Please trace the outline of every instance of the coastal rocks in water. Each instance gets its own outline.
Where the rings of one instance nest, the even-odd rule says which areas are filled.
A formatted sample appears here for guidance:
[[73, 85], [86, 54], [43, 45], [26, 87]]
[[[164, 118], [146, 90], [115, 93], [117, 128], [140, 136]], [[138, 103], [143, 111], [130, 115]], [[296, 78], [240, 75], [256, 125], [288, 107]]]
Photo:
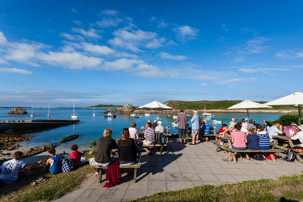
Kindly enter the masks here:
[[0, 134], [0, 150], [12, 150], [18, 147], [19, 147], [19, 145], [18, 143], [25, 141], [30, 141], [30, 138], [34, 137], [34, 135], [26, 135], [14, 133], [3, 133], [5, 134]]
[[48, 149], [56, 147], [56, 145], [45, 145], [47, 146], [38, 147], [30, 148], [29, 150], [23, 151], [23, 157], [26, 157], [34, 155], [41, 153], [45, 151], [48, 151]]
[[118, 107], [116, 111], [120, 113], [122, 112], [125, 113], [130, 113], [134, 111], [135, 109], [135, 107], [134, 106], [130, 104], [126, 104], [126, 105], [122, 107]]
[[65, 142], [73, 140], [79, 137], [80, 134], [77, 134], [73, 135], [63, 138], [60, 139], [60, 143], [65, 143]]
[[25, 109], [21, 108], [15, 108], [11, 110], [7, 113], [10, 114], [15, 114], [19, 115], [24, 114], [28, 114], [28, 113]]

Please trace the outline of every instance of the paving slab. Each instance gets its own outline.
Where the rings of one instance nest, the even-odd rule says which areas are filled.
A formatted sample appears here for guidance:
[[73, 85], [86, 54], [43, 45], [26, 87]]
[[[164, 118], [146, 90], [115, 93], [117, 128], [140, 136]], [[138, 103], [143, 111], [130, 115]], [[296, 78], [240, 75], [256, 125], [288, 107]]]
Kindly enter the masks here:
[[268, 179], [275, 179], [281, 176], [298, 174], [302, 174], [303, 169], [303, 165], [296, 162], [287, 162], [283, 159], [286, 155], [280, 154], [277, 163], [268, 160], [264, 161], [249, 160], [243, 159], [236, 163], [222, 161], [226, 156], [223, 151], [215, 152], [215, 146], [210, 142], [204, 142], [197, 145], [180, 145], [174, 140], [170, 140], [167, 149], [161, 157], [159, 154], [149, 156], [143, 155], [141, 159], [143, 163], [142, 167], [138, 170], [137, 177], [137, 183], [133, 183], [133, 175], [126, 176], [124, 172], [122, 176], [121, 184], [111, 188], [104, 188], [105, 180], [100, 184], [97, 180], [95, 174], [89, 174], [77, 189], [56, 201], [124, 201], [131, 200], [156, 193], [195, 187], [195, 186], [210, 185], [217, 186], [217, 185], [241, 182], [249, 180]]

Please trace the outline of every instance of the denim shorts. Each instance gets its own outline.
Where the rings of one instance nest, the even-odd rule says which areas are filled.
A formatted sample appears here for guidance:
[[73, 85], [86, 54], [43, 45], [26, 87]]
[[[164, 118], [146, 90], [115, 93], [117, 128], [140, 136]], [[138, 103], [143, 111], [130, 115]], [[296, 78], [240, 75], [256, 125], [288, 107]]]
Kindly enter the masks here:
[[232, 146], [233, 149], [242, 150], [246, 150], [248, 148], [244, 147], [236, 147]]
[[185, 139], [186, 137], [186, 129], [181, 129], [179, 128], [178, 130], [179, 138]]

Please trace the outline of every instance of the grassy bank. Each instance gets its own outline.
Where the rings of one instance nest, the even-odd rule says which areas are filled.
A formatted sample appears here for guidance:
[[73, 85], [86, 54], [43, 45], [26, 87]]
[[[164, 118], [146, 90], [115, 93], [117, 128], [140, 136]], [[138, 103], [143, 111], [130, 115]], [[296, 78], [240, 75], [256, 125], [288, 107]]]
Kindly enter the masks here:
[[218, 186], [208, 186], [210, 185], [196, 187], [179, 191], [164, 192], [141, 198], [135, 201], [254, 201], [279, 201], [296, 200], [303, 201], [303, 175], [298, 176], [282, 177], [277, 180], [268, 180], [248, 181], [240, 183], [234, 184], [230, 184]]
[[[91, 168], [87, 165], [85, 165], [76, 170], [69, 173], [62, 173], [54, 175], [49, 174], [45, 174], [45, 170], [40, 167], [30, 171], [24, 178], [10, 185], [6, 185], [0, 188], [0, 201], [41, 201], [57, 199], [58, 198], [75, 189], [85, 178], [87, 174], [92, 172]], [[38, 178], [43, 175], [46, 179], [38, 183], [40, 184], [32, 185], [32, 183]]]

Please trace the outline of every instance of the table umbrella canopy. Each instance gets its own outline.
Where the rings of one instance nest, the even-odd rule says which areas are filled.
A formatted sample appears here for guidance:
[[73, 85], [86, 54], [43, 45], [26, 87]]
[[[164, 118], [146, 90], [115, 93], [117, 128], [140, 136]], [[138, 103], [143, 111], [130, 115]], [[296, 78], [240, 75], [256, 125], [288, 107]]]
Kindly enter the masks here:
[[147, 104], [141, 106], [138, 108], [142, 108], [157, 109], [172, 109], [172, 108], [157, 101], [152, 101], [154, 102], [151, 102]]
[[245, 100], [241, 102], [228, 108], [229, 109], [246, 109], [247, 111], [247, 116], [249, 116], [248, 109], [252, 109], [265, 108], [271, 108], [271, 107], [264, 104], [261, 104], [253, 101], [247, 100]]
[[291, 94], [280, 98], [266, 103], [266, 105], [293, 105], [298, 106], [299, 126], [301, 124], [300, 113], [300, 105], [303, 105], [303, 93], [301, 92], [296, 92]]

